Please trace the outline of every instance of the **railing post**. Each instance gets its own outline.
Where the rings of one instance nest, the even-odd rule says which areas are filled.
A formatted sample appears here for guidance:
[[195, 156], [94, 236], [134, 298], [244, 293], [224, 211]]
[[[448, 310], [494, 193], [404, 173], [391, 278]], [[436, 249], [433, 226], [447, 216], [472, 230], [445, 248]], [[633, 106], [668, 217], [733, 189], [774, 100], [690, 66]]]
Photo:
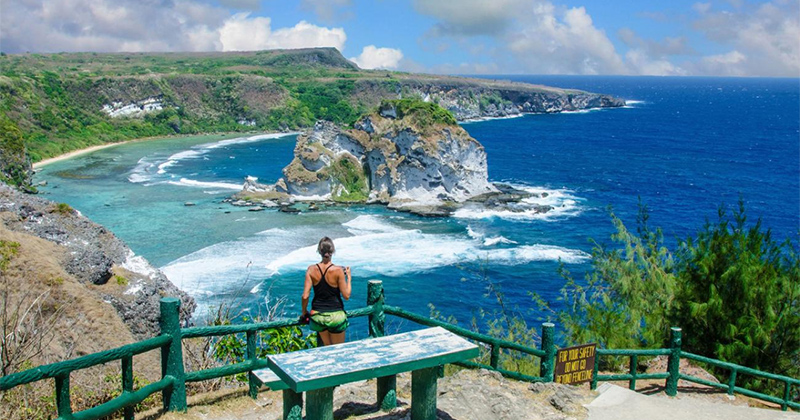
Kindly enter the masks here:
[[55, 387], [57, 411], [60, 419], [73, 419], [72, 414], [70, 392], [70, 380], [69, 373], [66, 374], [55, 376]]
[[[121, 359], [122, 383], [122, 387], [123, 393], [129, 393], [133, 391], [134, 380], [133, 373], [133, 360], [132, 356], [126, 356]], [[134, 406], [129, 406], [124, 408], [124, 420], [134, 420]]]
[[734, 394], [736, 380], [737, 374], [737, 370], [735, 369], [731, 369], [731, 373], [728, 382], [728, 388], [727, 393], [729, 396], [733, 396]]
[[590, 387], [591, 390], [595, 390], [597, 387], [598, 382], [599, 362], [599, 358], [600, 358], [599, 354], [595, 354], [593, 371], [591, 380]]
[[[246, 357], [251, 364], [255, 364], [257, 359], [256, 354], [256, 331], [246, 331]], [[248, 373], [249, 396], [254, 399], [256, 399], [258, 395], [259, 385], [259, 380], [251, 369]]]
[[373, 305], [373, 310], [369, 317], [369, 338], [381, 337], [385, 335], [385, 316], [383, 308], [384, 300], [384, 293], [382, 283], [380, 280], [371, 280], [368, 282], [367, 301], [367, 305]]
[[554, 324], [548, 322], [542, 324], [542, 333], [541, 350], [545, 351], [545, 356], [541, 359], [540, 368], [540, 374], [545, 380], [545, 382], [553, 382], [554, 378], [554, 369], [556, 350], [554, 340]]
[[490, 362], [490, 366], [494, 369], [498, 369], [499, 365], [500, 353], [500, 346], [496, 343], [491, 343]]
[[162, 348], [161, 354], [162, 370], [162, 377], [170, 376], [174, 378], [173, 385], [163, 391], [163, 406], [166, 411], [187, 411], [185, 380], [185, 375], [183, 361], [180, 322], [179, 316], [180, 300], [172, 297], [161, 298], [160, 305], [161, 312], [159, 321], [162, 335], [170, 335], [172, 338], [170, 342]]
[[666, 389], [665, 391], [668, 396], [676, 396], [677, 394], [678, 383], [680, 376], [680, 360], [682, 340], [682, 329], [677, 327], [672, 327], [671, 330], [670, 347], [671, 351], [668, 360], [668, 377], [666, 381]]
[[790, 397], [790, 390], [792, 385], [789, 381], [785, 381], [785, 384], [783, 400], [781, 407], [782, 411], [787, 411], [788, 409], [788, 404]]
[[[367, 305], [373, 305], [373, 310], [369, 316], [369, 337], [374, 338], [385, 336], [385, 316], [383, 307], [384, 303], [384, 292], [381, 280], [368, 280]], [[396, 374], [383, 377], [377, 378], [377, 405], [384, 411], [389, 411], [397, 407], [396, 394]]]
[[629, 389], [635, 391], [636, 387], [636, 377], [638, 369], [638, 355], [634, 354], [630, 356], [629, 368], [629, 372], [632, 377], [629, 381]]

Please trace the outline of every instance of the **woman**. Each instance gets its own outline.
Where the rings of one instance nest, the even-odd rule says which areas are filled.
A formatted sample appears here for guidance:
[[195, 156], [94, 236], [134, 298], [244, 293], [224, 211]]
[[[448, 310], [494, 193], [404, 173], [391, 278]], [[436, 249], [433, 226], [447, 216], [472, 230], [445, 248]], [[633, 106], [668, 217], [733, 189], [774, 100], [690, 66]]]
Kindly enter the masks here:
[[[323, 345], [339, 344], [345, 342], [345, 333], [348, 323], [342, 299], [349, 300], [351, 292], [351, 275], [350, 268], [335, 266], [330, 259], [335, 251], [334, 243], [329, 237], [323, 237], [319, 242], [317, 251], [322, 258], [321, 262], [308, 267], [305, 276], [305, 281], [302, 302], [303, 317], [310, 315], [309, 327], [318, 333]], [[308, 302], [312, 286], [314, 290], [314, 297], [312, 301], [311, 312], [307, 310]]]

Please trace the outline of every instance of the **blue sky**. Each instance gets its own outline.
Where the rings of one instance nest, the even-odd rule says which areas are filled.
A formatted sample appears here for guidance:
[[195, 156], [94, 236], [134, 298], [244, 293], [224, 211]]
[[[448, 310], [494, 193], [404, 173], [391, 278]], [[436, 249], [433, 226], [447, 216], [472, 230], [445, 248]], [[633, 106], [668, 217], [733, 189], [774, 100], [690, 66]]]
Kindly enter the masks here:
[[384, 68], [416, 72], [474, 74], [588, 74], [800, 77], [800, 0], [614, 1], [588, 0], [292, 0], [0, 0], [0, 50], [9, 53], [79, 51], [223, 51], [332, 46], [364, 68]]

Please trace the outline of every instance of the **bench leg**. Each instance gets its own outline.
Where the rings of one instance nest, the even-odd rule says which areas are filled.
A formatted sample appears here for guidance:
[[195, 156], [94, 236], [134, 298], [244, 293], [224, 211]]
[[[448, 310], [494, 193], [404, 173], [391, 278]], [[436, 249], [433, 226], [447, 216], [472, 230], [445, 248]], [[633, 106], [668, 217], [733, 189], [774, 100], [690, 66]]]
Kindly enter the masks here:
[[284, 389], [282, 393], [283, 397], [283, 420], [302, 420], [302, 416], [303, 398], [302, 393], [298, 393], [290, 389]]
[[329, 387], [307, 392], [306, 413], [306, 420], [333, 420], [333, 387]]
[[396, 375], [392, 375], [388, 376], [377, 378], [377, 403], [380, 409], [384, 411], [389, 411], [397, 407], [396, 394]]
[[437, 398], [437, 389], [438, 367], [429, 368], [416, 370], [412, 372], [412, 391], [411, 414], [411, 420], [436, 420], [437, 416], [436, 402]]

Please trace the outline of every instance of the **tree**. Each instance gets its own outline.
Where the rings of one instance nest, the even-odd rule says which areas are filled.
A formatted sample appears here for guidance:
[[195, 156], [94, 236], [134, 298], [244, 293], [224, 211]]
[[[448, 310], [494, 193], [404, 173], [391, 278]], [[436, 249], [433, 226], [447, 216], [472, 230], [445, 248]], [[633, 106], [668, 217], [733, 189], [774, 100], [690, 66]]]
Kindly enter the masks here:
[[[611, 248], [595, 244], [591, 269], [584, 282], [575, 281], [562, 266], [561, 271], [567, 282], [560, 292], [567, 308], [553, 313], [566, 330], [568, 339], [574, 343], [598, 342], [603, 348], [665, 347], [670, 325], [683, 327], [683, 350], [765, 371], [797, 377], [800, 373], [800, 260], [797, 246], [789, 240], [779, 244], [772, 238], [770, 230], [764, 230], [760, 219], [751, 225], [747, 224], [744, 205], [741, 200], [732, 221], [721, 206], [716, 223], [707, 222], [697, 236], [681, 242], [674, 256], [664, 245], [661, 230], [652, 231], [647, 227], [648, 210], [640, 204], [637, 234], [631, 233], [615, 215], [610, 214], [617, 232], [611, 236], [616, 246]], [[751, 386], [761, 390], [771, 390], [776, 386], [745, 378]], [[542, 306], [548, 307], [548, 303], [535, 296]]]
[[[592, 270], [586, 275], [585, 283], [575, 281], [562, 264], [559, 272], [567, 281], [561, 291], [561, 297], [567, 305], [567, 310], [555, 312], [558, 322], [564, 327], [571, 342], [578, 343], [596, 342], [604, 348], [659, 347], [666, 341], [670, 322], [667, 316], [673, 304], [675, 281], [673, 256], [663, 244], [663, 235], [660, 229], [651, 232], [648, 226], [649, 213], [647, 207], [640, 203], [636, 234], [629, 231], [621, 220], [611, 211], [610, 215], [616, 231], [611, 237], [616, 246], [607, 247], [596, 243], [592, 252]], [[535, 296], [541, 306], [548, 307], [547, 303]]]
[[675, 323], [685, 329], [684, 346], [692, 351], [750, 367], [771, 372], [798, 375], [800, 370], [796, 360], [800, 354], [800, 262], [797, 251], [790, 241], [779, 244], [772, 239], [770, 230], [764, 230], [760, 219], [751, 226], [747, 227], [744, 205], [741, 201], [731, 221], [722, 207], [716, 224], [707, 223], [695, 239], [690, 238], [681, 244], [681, 260], [678, 270], [678, 285], [675, 306], [671, 317]]

